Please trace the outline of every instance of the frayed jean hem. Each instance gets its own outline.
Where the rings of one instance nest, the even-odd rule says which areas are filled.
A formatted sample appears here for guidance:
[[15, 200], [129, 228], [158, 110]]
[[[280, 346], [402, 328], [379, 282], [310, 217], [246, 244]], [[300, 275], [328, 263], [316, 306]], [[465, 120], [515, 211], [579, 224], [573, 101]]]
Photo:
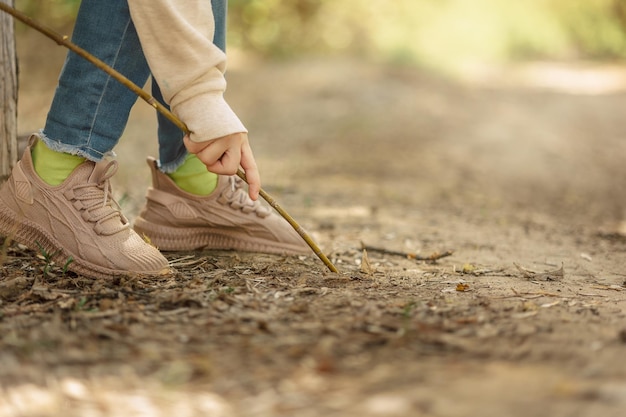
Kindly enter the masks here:
[[83, 157], [94, 162], [100, 162], [105, 159], [112, 159], [116, 157], [116, 154], [112, 151], [103, 153], [91, 148], [87, 148], [71, 145], [52, 139], [46, 135], [42, 128], [37, 134], [40, 140], [50, 149], [54, 151], [66, 153]]
[[158, 168], [161, 172], [166, 173], [172, 173], [176, 171], [185, 161], [188, 154], [187, 152], [182, 153], [182, 154], [172, 161], [164, 164], [161, 163], [161, 161], [158, 161]]

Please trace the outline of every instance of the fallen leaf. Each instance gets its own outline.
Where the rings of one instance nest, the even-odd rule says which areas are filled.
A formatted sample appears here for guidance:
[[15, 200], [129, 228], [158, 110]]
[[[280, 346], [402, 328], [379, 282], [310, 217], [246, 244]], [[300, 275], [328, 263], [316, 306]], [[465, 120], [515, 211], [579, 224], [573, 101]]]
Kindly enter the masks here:
[[366, 274], [372, 274], [376, 271], [375, 270], [371, 264], [367, 255], [367, 251], [363, 248], [362, 258], [360, 267], [360, 271]]

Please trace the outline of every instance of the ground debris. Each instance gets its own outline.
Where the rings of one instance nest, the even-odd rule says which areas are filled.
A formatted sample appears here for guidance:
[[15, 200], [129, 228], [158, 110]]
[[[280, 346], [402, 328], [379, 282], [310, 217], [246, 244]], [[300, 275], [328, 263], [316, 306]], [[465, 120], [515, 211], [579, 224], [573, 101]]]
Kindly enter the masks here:
[[21, 277], [12, 278], [4, 281], [0, 281], [0, 300], [8, 301], [16, 299], [19, 296], [25, 291], [30, 290], [34, 283], [35, 279], [31, 277], [19, 276]]
[[[0, 303], [0, 416], [223, 416], [216, 408], [222, 400], [234, 408], [232, 416], [505, 416], [622, 416], [626, 405], [626, 374], [622, 365], [626, 340], [623, 260], [626, 238], [608, 239], [594, 235], [598, 222], [622, 207], [623, 193], [615, 192], [615, 183], [624, 178], [623, 152], [597, 152], [624, 148], [626, 94], [588, 96], [484, 85], [475, 89], [469, 79], [460, 86], [412, 69], [344, 61], [338, 67], [317, 60], [309, 62], [241, 65], [233, 71], [232, 96], [258, 129], [267, 183], [278, 182], [272, 191], [311, 229], [324, 251], [340, 262], [346, 273], [329, 274], [312, 254], [297, 257], [215, 251], [164, 253], [176, 270], [172, 277], [90, 280], [49, 265], [30, 251], [8, 248], [0, 275], [0, 283], [25, 277]], [[154, 135], [145, 135], [154, 121], [154, 109], [138, 109], [118, 152], [121, 167], [114, 190], [128, 195], [123, 211], [131, 218], [141, 210], [150, 179], [140, 155], [154, 143]], [[21, 115], [38, 123], [43, 80], [40, 62], [55, 64], [46, 55], [52, 48], [26, 47], [22, 51], [35, 55], [36, 84], [24, 83], [22, 92], [36, 97]], [[369, 275], [360, 271], [361, 242], [421, 254], [379, 252], [366, 247], [370, 263], [379, 271]], [[309, 216], [313, 208], [340, 207], [342, 212], [322, 220]], [[377, 207], [354, 217], [344, 206]], [[562, 259], [568, 266], [567, 281], [556, 271]], [[272, 139], [279, 125], [290, 142]], [[572, 172], [585, 169], [572, 186]], [[456, 258], [440, 258], [452, 247]], [[534, 262], [557, 257], [559, 264]], [[269, 118], [265, 107], [277, 109]], [[286, 156], [271, 162], [268, 155]], [[588, 135], [595, 129], [608, 134]], [[315, 227], [321, 221], [333, 227]]]

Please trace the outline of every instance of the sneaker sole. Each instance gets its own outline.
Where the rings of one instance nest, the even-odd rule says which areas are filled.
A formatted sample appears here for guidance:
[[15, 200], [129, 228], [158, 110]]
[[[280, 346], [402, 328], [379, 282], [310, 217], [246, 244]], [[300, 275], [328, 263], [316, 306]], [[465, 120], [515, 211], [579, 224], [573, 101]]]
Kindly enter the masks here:
[[123, 270], [114, 270], [100, 266], [78, 258], [73, 254], [63, 249], [59, 243], [45, 231], [40, 228], [37, 224], [25, 219], [20, 219], [12, 210], [7, 207], [0, 201], [0, 234], [8, 238], [35, 250], [49, 254], [52, 261], [58, 265], [67, 265], [67, 269], [77, 274], [92, 278], [109, 278], [119, 276], [159, 276], [166, 275], [172, 271], [168, 268], [160, 271], [148, 272], [131, 272]]
[[141, 236], [145, 238], [160, 250], [165, 251], [226, 250], [286, 255], [301, 255], [306, 254], [301, 247], [297, 247], [285, 244], [281, 245], [275, 243], [269, 244], [262, 240], [256, 240], [246, 235], [239, 235], [227, 232], [221, 233], [213, 231], [209, 232], [202, 228], [187, 228], [183, 229], [154, 224], [139, 217], [134, 222], [134, 230]]

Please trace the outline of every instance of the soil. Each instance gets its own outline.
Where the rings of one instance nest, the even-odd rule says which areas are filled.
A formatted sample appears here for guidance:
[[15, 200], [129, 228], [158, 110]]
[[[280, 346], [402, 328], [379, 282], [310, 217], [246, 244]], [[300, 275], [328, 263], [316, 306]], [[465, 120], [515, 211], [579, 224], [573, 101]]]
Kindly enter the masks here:
[[[617, 67], [544, 64], [511, 68], [455, 81], [414, 69], [353, 60], [317, 59], [266, 63], [233, 53], [227, 95], [231, 104], [248, 126], [267, 191], [308, 230], [341, 273], [332, 274], [316, 256], [289, 257], [226, 252], [167, 253], [177, 273], [161, 279], [119, 278], [93, 281], [46, 262], [45, 255], [16, 245], [6, 246], [0, 288], [0, 416], [200, 416], [623, 416], [626, 409], [626, 289], [624, 212], [626, 173], [625, 85]], [[143, 157], [156, 151], [154, 110], [139, 102], [117, 151], [120, 164], [114, 191], [131, 220], [143, 203], [150, 176]], [[58, 47], [43, 64], [38, 52], [21, 45], [20, 131], [25, 134], [42, 126], [64, 52]], [[447, 252], [453, 253], [434, 261], [413, 259]]]

